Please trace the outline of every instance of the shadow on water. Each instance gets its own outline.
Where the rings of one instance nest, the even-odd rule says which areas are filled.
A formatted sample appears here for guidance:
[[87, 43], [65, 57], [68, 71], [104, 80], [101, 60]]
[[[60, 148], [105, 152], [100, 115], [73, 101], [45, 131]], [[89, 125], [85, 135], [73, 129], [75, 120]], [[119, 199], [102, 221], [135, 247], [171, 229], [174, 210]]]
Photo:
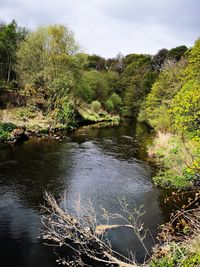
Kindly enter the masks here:
[[[142, 219], [145, 226], [150, 229], [151, 234], [147, 236], [146, 242], [149, 249], [154, 243], [152, 236], [156, 235], [158, 225], [164, 222], [169, 213], [165, 208], [162, 197], [166, 192], [155, 188], [151, 182], [151, 177], [154, 170], [147, 162], [146, 146], [152, 142], [152, 133], [143, 125], [130, 122], [125, 122], [119, 126], [95, 125], [81, 128], [70, 134], [71, 141], [65, 142], [32, 139], [22, 145], [15, 146], [7, 145], [0, 146], [0, 261], [2, 266], [29, 267], [56, 267], [55, 258], [51, 251], [40, 243], [38, 237], [40, 225], [40, 205], [44, 202], [43, 197], [45, 189], [58, 198], [66, 191], [68, 209], [73, 209], [75, 199], [80, 198], [82, 206], [90, 198], [98, 214], [100, 205], [113, 213], [120, 210], [118, 198], [125, 197], [131, 210], [138, 205], [143, 205], [146, 212]], [[144, 259], [144, 254], [135, 237], [126, 231], [122, 230], [109, 234], [114, 247], [126, 255], [129, 251], [133, 251], [140, 262]]]

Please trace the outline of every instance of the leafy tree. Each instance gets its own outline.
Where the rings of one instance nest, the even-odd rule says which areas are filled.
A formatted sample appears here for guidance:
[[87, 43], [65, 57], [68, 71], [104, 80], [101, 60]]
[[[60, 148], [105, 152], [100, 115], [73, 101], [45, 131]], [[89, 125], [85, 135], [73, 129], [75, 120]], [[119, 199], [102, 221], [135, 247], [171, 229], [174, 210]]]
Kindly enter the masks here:
[[171, 112], [174, 119], [175, 126], [177, 131], [182, 132], [186, 130], [187, 131], [194, 134], [195, 136], [199, 136], [200, 138], [200, 84], [196, 81], [190, 81], [185, 84], [184, 85], [175, 97], [172, 102]]
[[188, 49], [185, 45], [181, 45], [183, 46], [179, 46], [175, 48], [173, 48], [170, 50], [169, 50], [168, 54], [168, 58], [172, 60], [174, 60], [178, 62], [184, 55]]
[[131, 116], [137, 117], [137, 115], [142, 103], [149, 92], [151, 87], [157, 76], [157, 72], [153, 71], [151, 67], [151, 56], [147, 55], [139, 55], [133, 54], [127, 56], [124, 60], [126, 68], [122, 75], [120, 82], [124, 92], [124, 96], [125, 114]]
[[124, 58], [122, 54], [120, 53], [115, 57], [117, 58], [111, 58], [107, 60], [106, 61], [106, 65], [107, 69], [110, 69], [108, 70], [113, 71], [119, 73], [119, 74], [123, 72], [124, 68], [124, 61], [123, 63]]
[[78, 51], [78, 46], [75, 40], [72, 32], [67, 27], [60, 25], [53, 25], [46, 27], [40, 27], [37, 31], [29, 33], [25, 40], [21, 43], [19, 48], [17, 52], [17, 64], [16, 68], [18, 72], [20, 79], [21, 83], [25, 86], [30, 84], [35, 86], [36, 88], [45, 87], [55, 79], [62, 73], [65, 73], [71, 69], [75, 70], [77, 66], [76, 61], [72, 56]]
[[109, 112], [116, 113], [120, 113], [121, 111], [122, 104], [122, 100], [120, 96], [115, 93], [113, 93], [107, 100], [105, 104], [106, 108]]
[[[144, 109], [144, 113], [143, 115], [150, 125], [156, 128], [164, 131], [171, 130], [173, 124], [168, 122], [172, 120], [171, 119], [168, 111], [169, 111], [172, 101], [174, 97], [180, 90], [183, 84], [183, 76], [187, 61], [183, 60], [177, 63], [172, 61], [168, 61], [165, 65], [163, 70], [160, 74], [158, 79], [153, 85], [151, 91], [148, 96], [144, 104], [145, 108]], [[163, 129], [162, 129], [161, 125], [164, 125]], [[162, 118], [166, 122], [162, 121]], [[140, 117], [142, 116], [140, 113]]]
[[190, 50], [188, 57], [188, 68], [186, 70], [186, 79], [189, 80], [195, 80], [200, 81], [200, 39], [198, 39], [195, 43], [194, 47]]
[[164, 49], [159, 50], [157, 54], [153, 57], [152, 61], [152, 65], [153, 69], [158, 70], [156, 71], [160, 71], [161, 70], [163, 65], [165, 61], [168, 57], [169, 51], [167, 49], [163, 48]]
[[105, 60], [104, 58], [97, 55], [89, 55], [88, 58], [88, 69], [93, 69], [98, 71], [102, 71], [105, 70], [106, 65]]
[[108, 95], [110, 95], [114, 92], [118, 93], [119, 95], [121, 92], [119, 85], [119, 82], [120, 76], [118, 72], [114, 71], [112, 71], [108, 70], [108, 71], [102, 73], [103, 77], [106, 81], [108, 88]]
[[5, 81], [9, 82], [11, 79], [15, 79], [16, 75], [13, 67], [16, 61], [16, 51], [20, 42], [24, 39], [27, 32], [25, 28], [21, 28], [17, 26], [17, 23], [13, 20], [12, 22], [6, 25], [7, 24], [1, 24], [0, 27], [0, 78]]

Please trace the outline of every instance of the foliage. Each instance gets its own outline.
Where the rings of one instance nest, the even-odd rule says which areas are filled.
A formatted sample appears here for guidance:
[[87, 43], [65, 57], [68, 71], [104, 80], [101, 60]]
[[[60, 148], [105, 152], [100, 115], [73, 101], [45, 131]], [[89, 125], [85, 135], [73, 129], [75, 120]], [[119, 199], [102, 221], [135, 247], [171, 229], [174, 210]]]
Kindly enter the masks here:
[[154, 69], [158, 71], [162, 70], [162, 69], [164, 65], [167, 60], [171, 60], [177, 62], [181, 60], [184, 56], [188, 49], [186, 46], [182, 45], [171, 49], [172, 50], [163, 49], [159, 50], [157, 54], [153, 56], [152, 63], [153, 70]]
[[[172, 119], [169, 112], [173, 99], [180, 90], [183, 82], [182, 79], [183, 75], [183, 71], [185, 70], [186, 63], [185, 59], [177, 63], [172, 61], [167, 62], [163, 70], [160, 74], [158, 79], [153, 85], [151, 91], [147, 97], [145, 103], [144, 102], [143, 114], [140, 114], [140, 118], [143, 117], [143, 119], [147, 121], [151, 126], [158, 130], [166, 132], [167, 131], [172, 131], [173, 126], [172, 125]], [[161, 126], [165, 126], [162, 128]]]
[[61, 73], [65, 73], [69, 71], [69, 68], [75, 70], [77, 64], [72, 56], [78, 49], [78, 47], [76, 43], [72, 32], [68, 28], [61, 25], [52, 25], [47, 27], [40, 27], [37, 31], [29, 33], [25, 40], [21, 43], [18, 51], [17, 52], [17, 59], [18, 59], [16, 68], [19, 74], [20, 80], [23, 85], [31, 84], [37, 88], [42, 87], [47, 87], [47, 84], [52, 82], [52, 80], [58, 77]]
[[168, 134], [159, 133], [153, 144], [149, 149], [149, 155], [155, 158], [160, 167], [160, 168], [155, 177], [153, 177], [154, 183], [160, 186], [164, 187], [185, 188], [192, 187], [198, 179], [199, 165], [198, 159], [200, 155], [200, 142], [192, 140], [183, 140], [181, 137]]
[[73, 102], [71, 101], [66, 97], [61, 103], [61, 105], [57, 107], [57, 111], [56, 118], [58, 121], [58, 122], [68, 126], [69, 128], [72, 127], [76, 126], [76, 112], [74, 108]]
[[118, 85], [123, 93], [123, 99], [125, 110], [125, 115], [133, 116], [137, 117], [137, 115], [142, 103], [149, 92], [153, 83], [157, 77], [157, 73], [151, 69], [151, 56], [145, 55], [129, 54], [131, 55], [126, 56], [123, 61], [125, 68], [120, 78]]
[[91, 107], [94, 112], [98, 113], [99, 112], [101, 107], [101, 103], [100, 102], [96, 100], [97, 101], [93, 101], [91, 104]]
[[181, 60], [182, 57], [185, 56], [185, 55], [188, 50], [188, 48], [184, 45], [180, 46], [179, 46], [175, 48], [173, 48], [170, 50], [169, 50], [168, 54], [168, 58], [174, 60], [178, 62], [180, 60]]
[[153, 57], [152, 63], [152, 67], [156, 70], [158, 71], [161, 70], [162, 66], [167, 58], [168, 56], [168, 50], [164, 48], [160, 50], [159, 50], [157, 54]]
[[0, 26], [0, 79], [1, 79], [8, 82], [11, 80], [16, 78], [16, 74], [14, 71], [14, 65], [16, 61], [16, 51], [21, 41], [24, 39], [27, 32], [25, 28], [21, 28], [17, 26], [17, 24], [14, 20], [10, 23], [6, 24], [2, 23]]
[[190, 81], [185, 84], [184, 85], [175, 97], [172, 102], [171, 110], [170, 111], [174, 119], [174, 121], [175, 127], [178, 132], [183, 132], [187, 131], [191, 133], [193, 133], [194, 137], [196, 136], [200, 137], [200, 83], [191, 81]]
[[93, 69], [94, 70], [100, 71], [105, 70], [106, 66], [106, 62], [105, 59], [97, 55], [89, 55], [88, 58], [88, 69], [91, 70]]
[[120, 96], [115, 93], [113, 93], [108, 99], [105, 104], [107, 110], [112, 113], [119, 113], [121, 112], [122, 100]]
[[197, 80], [195, 81], [200, 82], [200, 48], [200, 39], [198, 39], [195, 43], [195, 44], [190, 51], [188, 57], [189, 65], [188, 63], [188, 68], [186, 70], [186, 75], [187, 75], [186, 79], [189, 80]]
[[93, 70], [85, 72], [84, 71], [83, 77], [79, 86], [79, 90], [77, 94], [89, 103], [94, 100], [99, 100], [97, 101], [104, 102], [107, 98], [108, 93], [109, 89], [109, 86], [105, 76], [104, 77], [104, 73], [96, 71], [97, 70]]
[[124, 58], [122, 54], [120, 53], [115, 57], [117, 58], [111, 58], [107, 60], [106, 61], [106, 69], [109, 69], [107, 70], [111, 71], [115, 72], [119, 74], [123, 72], [124, 70]]
[[173, 192], [171, 197], [165, 198], [165, 204], [172, 201], [176, 203], [179, 202], [188, 195], [189, 195], [188, 201], [177, 211], [171, 214], [171, 217], [169, 222], [161, 226], [162, 231], [158, 234], [158, 239], [161, 243], [155, 247], [153, 255], [150, 263], [150, 267], [169, 267], [167, 266], [187, 267], [191, 266], [194, 267], [200, 265], [200, 210], [199, 206], [200, 194], [199, 190], [193, 191], [188, 194], [188, 192], [179, 192], [177, 193]]
[[9, 139], [11, 133], [16, 127], [17, 126], [12, 123], [4, 123], [0, 122], [0, 140], [7, 141], [5, 140]]

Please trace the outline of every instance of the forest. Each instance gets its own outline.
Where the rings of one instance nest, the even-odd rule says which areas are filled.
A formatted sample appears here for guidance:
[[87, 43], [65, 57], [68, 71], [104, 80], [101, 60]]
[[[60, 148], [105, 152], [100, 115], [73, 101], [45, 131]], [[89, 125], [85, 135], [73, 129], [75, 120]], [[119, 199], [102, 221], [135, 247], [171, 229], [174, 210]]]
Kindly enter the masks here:
[[[20, 136], [41, 135], [51, 135], [60, 130], [73, 130], [80, 126], [98, 122], [106, 122], [117, 123], [125, 118], [131, 118], [144, 123], [154, 132], [154, 140], [148, 148], [149, 161], [157, 164], [158, 170], [153, 178], [154, 184], [159, 187], [175, 189], [197, 189], [200, 185], [200, 39], [197, 39], [193, 46], [189, 48], [183, 45], [171, 49], [161, 48], [155, 55], [134, 53], [127, 55], [118, 54], [115, 58], [104, 58], [98, 55], [90, 55], [85, 53], [77, 42], [71, 29], [64, 25], [56, 25], [42, 26], [33, 31], [19, 26], [15, 20], [11, 23], [0, 23], [0, 141], [5, 142], [12, 142]], [[182, 266], [184, 265], [161, 265], [156, 264], [151, 266]], [[187, 259], [189, 263], [185, 266], [195, 266]]]

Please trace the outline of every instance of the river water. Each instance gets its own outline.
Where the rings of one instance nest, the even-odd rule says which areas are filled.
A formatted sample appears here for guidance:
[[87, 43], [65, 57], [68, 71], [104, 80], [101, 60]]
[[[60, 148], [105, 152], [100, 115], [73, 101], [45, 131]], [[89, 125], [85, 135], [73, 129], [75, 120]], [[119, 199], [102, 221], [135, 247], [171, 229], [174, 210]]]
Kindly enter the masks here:
[[[120, 125], [111, 127], [95, 125], [81, 128], [70, 134], [70, 140], [60, 142], [56, 141], [31, 139], [22, 145], [1, 145], [0, 150], [0, 266], [5, 267], [52, 267], [56, 266], [55, 259], [52, 249], [44, 246], [38, 237], [41, 226], [40, 220], [41, 214], [41, 204], [45, 203], [43, 197], [46, 190], [58, 198], [65, 192], [68, 209], [74, 209], [74, 201], [78, 198], [83, 206], [90, 199], [98, 212], [102, 206], [110, 212], [120, 212], [119, 198], [125, 198], [131, 210], [142, 205], [146, 213], [141, 219], [145, 227], [150, 230], [145, 242], [149, 249], [154, 243], [158, 225], [165, 221], [169, 213], [163, 202], [165, 192], [154, 187], [151, 182], [151, 177], [155, 169], [147, 163], [146, 146], [151, 143], [151, 133], [141, 124], [129, 123], [125, 122]], [[125, 254], [132, 250], [139, 262], [143, 260], [144, 254], [141, 245], [130, 231], [121, 229], [110, 234], [113, 247]]]

